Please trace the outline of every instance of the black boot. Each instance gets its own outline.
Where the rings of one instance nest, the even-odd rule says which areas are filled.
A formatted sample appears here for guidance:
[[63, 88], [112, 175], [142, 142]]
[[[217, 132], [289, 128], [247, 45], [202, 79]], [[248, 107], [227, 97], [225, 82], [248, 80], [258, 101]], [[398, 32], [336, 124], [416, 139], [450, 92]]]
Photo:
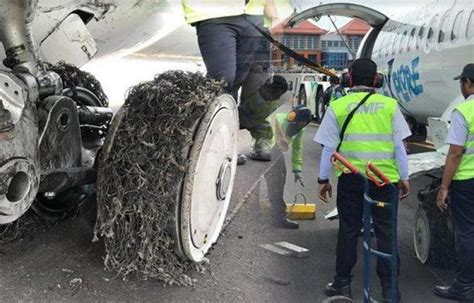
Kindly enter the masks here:
[[343, 296], [352, 299], [352, 293], [350, 285], [350, 280], [339, 280], [341, 281], [337, 281], [330, 283], [328, 283], [325, 288], [324, 292], [328, 297], [339, 296]]
[[249, 156], [252, 160], [261, 161], [271, 161], [271, 155], [270, 151], [266, 150], [255, 150], [251, 152], [250, 152]]
[[464, 303], [474, 303], [474, 286], [466, 286], [459, 283], [455, 281], [451, 286], [435, 286], [433, 292], [438, 296], [448, 299], [457, 300]]

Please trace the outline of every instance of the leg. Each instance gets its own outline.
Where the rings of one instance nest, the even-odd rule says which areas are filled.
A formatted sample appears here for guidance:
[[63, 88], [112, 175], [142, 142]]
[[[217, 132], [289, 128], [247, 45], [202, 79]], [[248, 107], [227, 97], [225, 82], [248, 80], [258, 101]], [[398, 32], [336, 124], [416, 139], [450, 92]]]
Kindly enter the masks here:
[[458, 300], [461, 302], [470, 302], [474, 301], [474, 178], [469, 180], [453, 181], [450, 190], [450, 205], [452, 213], [452, 218], [455, 235], [455, 242], [458, 259], [458, 263], [456, 273], [456, 277], [451, 286], [435, 286], [434, 293], [439, 296], [450, 299]]
[[207, 70], [207, 76], [217, 80], [224, 80], [226, 83], [226, 90], [233, 95], [237, 101], [237, 96], [233, 89], [236, 75], [237, 65], [237, 48], [238, 34], [234, 26], [230, 23], [226, 22], [227, 18], [218, 18], [220, 19], [202, 21], [196, 26], [199, 48]]
[[357, 260], [357, 251], [358, 235], [362, 226], [363, 198], [363, 189], [364, 187], [363, 180], [360, 176], [350, 175], [342, 175], [339, 179], [337, 190], [337, 206], [339, 214], [339, 228], [336, 253], [336, 271], [335, 282], [350, 283], [352, 277], [351, 272]]
[[[245, 82], [246, 85], [242, 87], [241, 98], [241, 103], [245, 103], [245, 97], [254, 93], [257, 88], [263, 83], [259, 76], [264, 74], [262, 69], [256, 66], [256, 53], [259, 41], [263, 39], [260, 33], [258, 33], [252, 24], [259, 26], [263, 24], [263, 16], [241, 16], [239, 26], [239, 35], [237, 43], [236, 62], [236, 75], [234, 85], [234, 90], [238, 91]], [[246, 81], [246, 79], [252, 74], [253, 81]]]
[[249, 130], [253, 139], [253, 148], [250, 154], [250, 158], [254, 160], [265, 161], [271, 161], [271, 151], [273, 140], [273, 129], [268, 121], [264, 120], [261, 124], [251, 128]]
[[456, 278], [457, 282], [474, 287], [474, 179], [463, 181], [454, 181], [451, 190], [451, 205], [453, 224], [456, 240], [456, 249], [458, 257], [457, 277]]

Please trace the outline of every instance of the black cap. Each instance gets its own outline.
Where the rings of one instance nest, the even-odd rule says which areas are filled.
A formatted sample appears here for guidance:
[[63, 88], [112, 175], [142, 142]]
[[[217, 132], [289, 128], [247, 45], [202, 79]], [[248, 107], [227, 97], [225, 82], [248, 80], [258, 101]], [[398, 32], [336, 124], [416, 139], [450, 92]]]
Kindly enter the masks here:
[[365, 58], [359, 58], [354, 61], [351, 66], [349, 71], [353, 76], [357, 76], [361, 78], [368, 79], [375, 77], [377, 70], [377, 66], [375, 62], [369, 59]]
[[462, 78], [474, 79], [474, 63], [470, 63], [465, 66], [464, 66], [463, 70], [461, 74], [455, 77], [454, 76], [454, 80], [458, 80]]
[[285, 78], [279, 75], [276, 75], [272, 76], [266, 80], [265, 85], [266, 86], [272, 89], [278, 89], [286, 92], [288, 89], [288, 84]]

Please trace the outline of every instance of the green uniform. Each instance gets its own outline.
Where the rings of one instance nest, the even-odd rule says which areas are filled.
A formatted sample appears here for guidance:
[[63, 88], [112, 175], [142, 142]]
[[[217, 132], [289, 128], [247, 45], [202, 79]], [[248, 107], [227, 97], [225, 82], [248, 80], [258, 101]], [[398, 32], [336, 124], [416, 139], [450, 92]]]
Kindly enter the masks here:
[[465, 180], [474, 178], [474, 100], [470, 100], [459, 104], [456, 108], [461, 114], [464, 118], [467, 124], [468, 128], [468, 136], [465, 145], [465, 150], [458, 168], [453, 179], [456, 180]]
[[[393, 140], [393, 128], [392, 123], [397, 107], [397, 102], [395, 99], [378, 94], [373, 94], [359, 110], [354, 115], [345, 132], [344, 138], [340, 147], [340, 153], [360, 170], [365, 171], [368, 163], [371, 162], [383, 172], [388, 177], [391, 182], [398, 182], [400, 178], [394, 154], [395, 150], [395, 146]], [[348, 115], [367, 94], [366, 92], [359, 92], [347, 95], [336, 100], [330, 103], [330, 106], [334, 112], [340, 129]], [[337, 175], [341, 175], [340, 170]]]
[[[292, 160], [293, 172], [301, 172], [303, 163], [303, 139], [304, 127], [294, 137], [288, 138], [288, 142], [291, 146], [292, 150]], [[275, 116], [275, 121], [284, 133], [285, 133], [288, 125], [287, 114], [283, 113], [276, 113]]]
[[268, 150], [272, 148], [273, 131], [271, 126], [267, 119], [280, 105], [279, 100], [267, 101], [262, 98], [258, 90], [249, 95], [245, 100], [245, 103], [239, 106], [239, 112], [240, 128], [249, 130], [254, 140], [254, 150]]

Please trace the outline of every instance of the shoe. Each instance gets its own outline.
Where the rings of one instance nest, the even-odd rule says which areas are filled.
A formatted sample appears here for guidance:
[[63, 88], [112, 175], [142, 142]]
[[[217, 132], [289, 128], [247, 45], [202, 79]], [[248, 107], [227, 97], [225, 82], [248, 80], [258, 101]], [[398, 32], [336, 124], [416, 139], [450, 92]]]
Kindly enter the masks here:
[[269, 151], [265, 150], [256, 150], [251, 152], [250, 152], [249, 156], [252, 160], [261, 161], [271, 161], [271, 154]]
[[324, 291], [325, 295], [329, 297], [338, 296], [343, 296], [352, 299], [352, 293], [349, 281], [340, 281], [339, 283], [337, 282], [332, 282], [327, 284]]
[[284, 219], [276, 223], [277, 227], [281, 228], [290, 229], [298, 229], [299, 227], [299, 223], [295, 221], [287, 219]]
[[[381, 302], [386, 303], [392, 303], [391, 290], [391, 288], [390, 287], [384, 288], [386, 287], [382, 287], [382, 298], [383, 298]], [[401, 294], [399, 290], [398, 293], [398, 300], [396, 301], [400, 302], [401, 300]]]
[[242, 165], [246, 163], [247, 159], [247, 157], [243, 154], [238, 154], [237, 161], [237, 165]]
[[435, 286], [433, 290], [434, 294], [440, 297], [448, 299], [456, 300], [467, 303], [468, 302], [474, 302], [474, 287], [469, 287], [459, 286], [455, 285], [456, 281], [452, 286]]

